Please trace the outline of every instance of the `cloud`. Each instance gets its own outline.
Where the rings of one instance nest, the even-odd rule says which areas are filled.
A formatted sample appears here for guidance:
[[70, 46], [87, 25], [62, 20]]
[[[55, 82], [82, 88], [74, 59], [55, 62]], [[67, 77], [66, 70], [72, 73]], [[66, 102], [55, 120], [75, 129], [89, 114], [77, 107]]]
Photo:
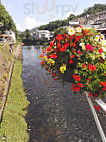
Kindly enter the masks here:
[[30, 29], [29, 30], [33, 28], [37, 27], [43, 24], [44, 23], [40, 23], [35, 20], [35, 18], [30, 17], [26, 17], [24, 22], [24, 26], [22, 26], [18, 23], [16, 24], [17, 30], [21, 31], [25, 31], [26, 29]]
[[38, 22], [34, 19], [36, 18], [26, 17], [25, 22], [26, 29], [31, 29], [41, 25], [42, 24]]
[[18, 31], [24, 31], [26, 29], [20, 25], [21, 24], [16, 23], [16, 27]]
[[66, 19], [72, 14], [76, 15], [76, 16], [81, 14], [83, 12], [75, 12], [69, 11], [71, 12], [67, 12], [65, 17]]

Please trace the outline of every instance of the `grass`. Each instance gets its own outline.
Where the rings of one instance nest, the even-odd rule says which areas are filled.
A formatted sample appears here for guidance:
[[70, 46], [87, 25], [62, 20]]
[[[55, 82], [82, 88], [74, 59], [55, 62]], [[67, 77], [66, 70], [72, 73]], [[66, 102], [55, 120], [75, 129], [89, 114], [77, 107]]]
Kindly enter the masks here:
[[16, 60], [15, 63], [12, 77], [11, 84], [7, 100], [3, 116], [3, 119], [0, 128], [0, 142], [27, 142], [29, 138], [29, 136], [27, 132], [27, 125], [25, 119], [25, 118], [27, 111], [24, 109], [28, 106], [29, 102], [27, 100], [26, 95], [23, 88], [23, 84], [21, 76], [22, 74], [22, 66], [21, 61]]

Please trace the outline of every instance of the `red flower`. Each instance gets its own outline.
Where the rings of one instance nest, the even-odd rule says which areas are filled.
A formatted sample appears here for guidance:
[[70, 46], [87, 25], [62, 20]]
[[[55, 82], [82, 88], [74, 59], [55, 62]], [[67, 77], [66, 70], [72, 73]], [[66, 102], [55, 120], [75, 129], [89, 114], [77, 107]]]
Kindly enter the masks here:
[[80, 87], [74, 84], [72, 86], [72, 90], [76, 92], [79, 92], [80, 91]]
[[43, 51], [44, 54], [46, 52], [44, 48]]
[[98, 50], [100, 54], [101, 53], [103, 52], [103, 49], [100, 49]]
[[80, 36], [76, 36], [75, 38], [75, 42], [79, 41], [80, 40]]
[[106, 82], [100, 82], [100, 85], [104, 86], [105, 88], [106, 86]]
[[51, 58], [56, 59], [57, 57], [57, 55], [53, 54], [51, 54]]
[[51, 69], [48, 69], [49, 72], [51, 72]]
[[80, 56], [82, 54], [81, 51], [77, 51], [77, 52]]
[[73, 60], [70, 60], [69, 63], [72, 64], [73, 62]]
[[53, 76], [56, 77], [56, 73], [53, 73]]
[[50, 43], [50, 47], [52, 47], [54, 43], [52, 40]]
[[44, 58], [44, 54], [40, 54], [41, 59], [43, 56]]
[[106, 91], [106, 87], [101, 89], [103, 90], [101, 91]]
[[96, 69], [96, 65], [93, 65], [89, 64], [88, 66], [88, 70], [90, 70], [95, 71]]
[[94, 105], [94, 108], [99, 111], [101, 108], [102, 107]]
[[74, 47], [76, 47], [76, 45], [77, 44], [73, 43]]
[[45, 69], [47, 69], [47, 65], [45, 65]]
[[105, 75], [106, 77], [106, 73], [104, 73]]
[[70, 59], [74, 58], [75, 57], [74, 53], [73, 55], [71, 55]]
[[92, 71], [95, 71], [96, 69], [96, 65], [93, 65], [92, 67]]
[[59, 41], [58, 46], [60, 49], [61, 47], [61, 45]]
[[57, 35], [56, 39], [60, 42], [63, 38], [62, 35], [58, 34]]
[[50, 59], [50, 55], [46, 55], [48, 59], [49, 57]]
[[89, 92], [89, 96], [92, 97], [92, 93]]
[[44, 61], [41, 61], [41, 65], [44, 65]]
[[49, 47], [48, 46], [46, 50], [47, 52], [51, 51], [50, 45]]
[[89, 45], [85, 45], [85, 48], [88, 50], [93, 51], [93, 47], [92, 46], [88, 44]]
[[73, 50], [73, 54], [74, 53], [77, 51]]
[[90, 78], [86, 79], [90, 82], [91, 82], [91, 79]]
[[82, 88], [83, 87], [85, 86], [81, 83], [77, 83], [78, 86]]
[[82, 68], [86, 68], [86, 63], [85, 65], [84, 63]]
[[80, 78], [82, 77], [79, 76], [74, 80], [79, 81], [80, 81]]
[[80, 81], [80, 79], [81, 77], [74, 74], [73, 73], [73, 77], [76, 81]]
[[68, 34], [63, 34], [64, 37], [68, 36], [66, 35]]
[[57, 78], [55, 78], [54, 81], [57, 81]]

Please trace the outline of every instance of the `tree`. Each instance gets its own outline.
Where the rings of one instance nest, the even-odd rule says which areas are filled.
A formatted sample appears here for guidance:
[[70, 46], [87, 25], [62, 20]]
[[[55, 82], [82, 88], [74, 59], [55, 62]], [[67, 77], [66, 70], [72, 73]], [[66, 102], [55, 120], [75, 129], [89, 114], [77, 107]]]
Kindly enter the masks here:
[[0, 29], [0, 31], [4, 32], [6, 30], [10, 30], [10, 29], [14, 31], [14, 33], [15, 31], [17, 35], [17, 32], [15, 24], [12, 18], [6, 10], [5, 7], [1, 4], [1, 0], [0, 2], [0, 22], [4, 24], [3, 25]]

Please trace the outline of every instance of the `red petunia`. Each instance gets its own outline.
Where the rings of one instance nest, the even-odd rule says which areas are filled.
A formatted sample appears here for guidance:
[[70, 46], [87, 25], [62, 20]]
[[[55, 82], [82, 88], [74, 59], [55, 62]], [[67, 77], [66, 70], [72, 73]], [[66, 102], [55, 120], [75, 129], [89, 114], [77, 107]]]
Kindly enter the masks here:
[[43, 56], [44, 58], [44, 54], [40, 54], [41, 59]]
[[54, 43], [52, 40], [50, 43], [50, 47], [52, 47]]
[[50, 45], [49, 47], [48, 46], [46, 50], [47, 52], [51, 51]]
[[103, 49], [100, 49], [98, 50], [100, 54], [101, 53], [103, 52]]
[[44, 48], [43, 51], [44, 54], [46, 52]]
[[91, 82], [91, 79], [90, 78], [86, 79], [90, 82]]
[[73, 73], [73, 77], [76, 81], [80, 81], [80, 79], [81, 77], [74, 74]]
[[46, 55], [47, 58], [50, 58], [50, 55]]
[[56, 77], [56, 73], [53, 73], [53, 76]]
[[90, 70], [95, 71], [96, 69], [96, 65], [93, 65], [89, 64], [88, 66], [88, 70]]
[[62, 35], [58, 34], [57, 35], [56, 39], [60, 42], [63, 38]]
[[51, 72], [51, 69], [48, 69], [49, 72]]
[[89, 92], [89, 96], [92, 97], [92, 93]]
[[69, 63], [72, 64], [73, 62], [73, 60], [70, 60]]
[[79, 92], [80, 91], [80, 87], [74, 84], [72, 86], [72, 90], [76, 92]]
[[104, 86], [105, 88], [106, 86], [106, 82], [100, 82], [100, 85]]
[[76, 36], [75, 38], [75, 42], [79, 41], [80, 40], [80, 36]]
[[94, 108], [99, 111], [101, 108], [102, 107], [94, 105]]
[[89, 45], [85, 45], [85, 48], [88, 50], [93, 51], [93, 47], [92, 46], [88, 44]]
[[54, 81], [57, 81], [57, 78], [55, 78]]
[[58, 43], [58, 47], [61, 48], [61, 45], [59, 41]]
[[82, 68], [86, 68], [86, 64], [83, 64]]
[[74, 53], [73, 55], [71, 55], [70, 59], [74, 58], [75, 57]]
[[41, 65], [44, 65], [44, 61], [41, 61]]
[[78, 86], [82, 88], [83, 87], [85, 86], [81, 83], [77, 83]]
[[51, 58], [56, 59], [57, 57], [57, 55], [53, 54], [51, 54]]
[[82, 54], [81, 51], [77, 51], [77, 52], [80, 56]]

